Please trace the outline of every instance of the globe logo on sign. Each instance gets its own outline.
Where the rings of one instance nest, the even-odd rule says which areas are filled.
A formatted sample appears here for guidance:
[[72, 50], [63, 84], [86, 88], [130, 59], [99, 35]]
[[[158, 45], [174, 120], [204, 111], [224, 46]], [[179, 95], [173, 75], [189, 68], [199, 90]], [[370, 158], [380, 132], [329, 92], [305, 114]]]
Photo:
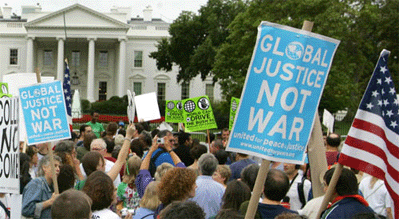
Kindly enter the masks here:
[[174, 108], [175, 104], [171, 101], [170, 102], [169, 101], [167, 105], [168, 109], [170, 109], [170, 110]]
[[288, 58], [292, 60], [297, 60], [301, 58], [304, 52], [304, 48], [302, 44], [298, 42], [292, 42], [286, 47], [285, 52]]
[[198, 105], [200, 109], [204, 110], [208, 109], [210, 105], [208, 99], [206, 98], [202, 98], [198, 101]]
[[178, 110], [182, 110], [183, 109], [182, 102], [178, 102], [176, 105], [176, 107]]
[[196, 107], [195, 102], [191, 100], [187, 101], [184, 105], [184, 107], [185, 111], [190, 113], [194, 111]]

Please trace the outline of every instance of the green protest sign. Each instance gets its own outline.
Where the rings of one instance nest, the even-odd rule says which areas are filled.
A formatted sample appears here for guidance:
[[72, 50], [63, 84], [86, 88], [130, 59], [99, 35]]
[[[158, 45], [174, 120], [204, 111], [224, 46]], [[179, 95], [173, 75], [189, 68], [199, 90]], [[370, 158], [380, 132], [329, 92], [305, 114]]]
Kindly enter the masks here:
[[4, 96], [8, 97], [12, 97], [13, 96], [9, 93], [8, 84], [9, 83], [0, 83], [1, 88], [0, 93], [0, 97], [4, 97]]
[[165, 122], [179, 123], [184, 122], [182, 106], [182, 102], [179, 100], [166, 100], [165, 113]]
[[201, 96], [199, 97], [182, 100], [183, 109], [183, 114], [186, 130], [197, 131], [217, 128], [216, 122], [214, 117], [213, 112], [208, 96]]
[[229, 130], [233, 130], [232, 129], [234, 122], [235, 116], [239, 105], [240, 99], [238, 98], [232, 97], [231, 100], [230, 112], [229, 123]]

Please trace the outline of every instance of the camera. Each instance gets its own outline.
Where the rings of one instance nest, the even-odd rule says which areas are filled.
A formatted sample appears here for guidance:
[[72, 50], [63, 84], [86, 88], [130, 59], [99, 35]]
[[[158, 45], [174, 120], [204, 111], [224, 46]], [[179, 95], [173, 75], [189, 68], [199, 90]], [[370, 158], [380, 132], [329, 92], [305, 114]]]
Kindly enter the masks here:
[[135, 209], [130, 209], [125, 208], [121, 209], [121, 215], [122, 217], [126, 217], [128, 213], [128, 212], [132, 215], [136, 214], [135, 213]]
[[164, 144], [165, 143], [163, 138], [158, 138], [157, 141], [158, 144]]

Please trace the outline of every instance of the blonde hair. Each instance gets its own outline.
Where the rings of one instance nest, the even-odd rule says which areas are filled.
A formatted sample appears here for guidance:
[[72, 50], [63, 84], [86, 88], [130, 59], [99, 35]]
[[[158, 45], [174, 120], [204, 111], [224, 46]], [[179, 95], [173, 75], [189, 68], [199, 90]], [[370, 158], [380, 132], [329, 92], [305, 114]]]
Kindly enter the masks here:
[[122, 181], [127, 184], [129, 185], [134, 184], [134, 182], [138, 173], [142, 162], [141, 158], [136, 155], [134, 155], [127, 160], [125, 167], [123, 179]]
[[157, 189], [158, 185], [161, 182], [155, 181], [151, 181], [153, 182], [149, 183], [145, 190], [145, 192], [143, 196], [140, 201], [140, 207], [146, 208], [151, 210], [154, 211], [158, 208], [157, 207], [161, 204], [161, 200], [160, 202], [157, 192], [158, 193]]
[[168, 163], [163, 163], [156, 168], [156, 173], [155, 171], [154, 177], [156, 181], [160, 181], [165, 174], [168, 170], [173, 168], [174, 166], [172, 164]]
[[231, 170], [229, 166], [225, 165], [218, 165], [216, 170], [221, 176], [221, 177], [225, 178], [223, 183], [226, 184], [229, 180], [231, 176]]

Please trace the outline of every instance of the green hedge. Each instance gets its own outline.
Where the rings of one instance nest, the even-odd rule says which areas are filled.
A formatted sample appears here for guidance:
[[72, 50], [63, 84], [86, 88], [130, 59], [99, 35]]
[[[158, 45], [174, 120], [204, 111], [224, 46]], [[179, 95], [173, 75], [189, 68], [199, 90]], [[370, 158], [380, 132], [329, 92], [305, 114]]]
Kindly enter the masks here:
[[126, 115], [127, 113], [128, 100], [127, 95], [126, 95], [121, 98], [117, 96], [112, 96], [109, 100], [105, 101], [100, 101], [92, 103], [91, 103], [87, 100], [82, 100], [81, 103], [83, 113], [88, 114], [94, 111], [95, 111], [101, 114], [114, 115]]

